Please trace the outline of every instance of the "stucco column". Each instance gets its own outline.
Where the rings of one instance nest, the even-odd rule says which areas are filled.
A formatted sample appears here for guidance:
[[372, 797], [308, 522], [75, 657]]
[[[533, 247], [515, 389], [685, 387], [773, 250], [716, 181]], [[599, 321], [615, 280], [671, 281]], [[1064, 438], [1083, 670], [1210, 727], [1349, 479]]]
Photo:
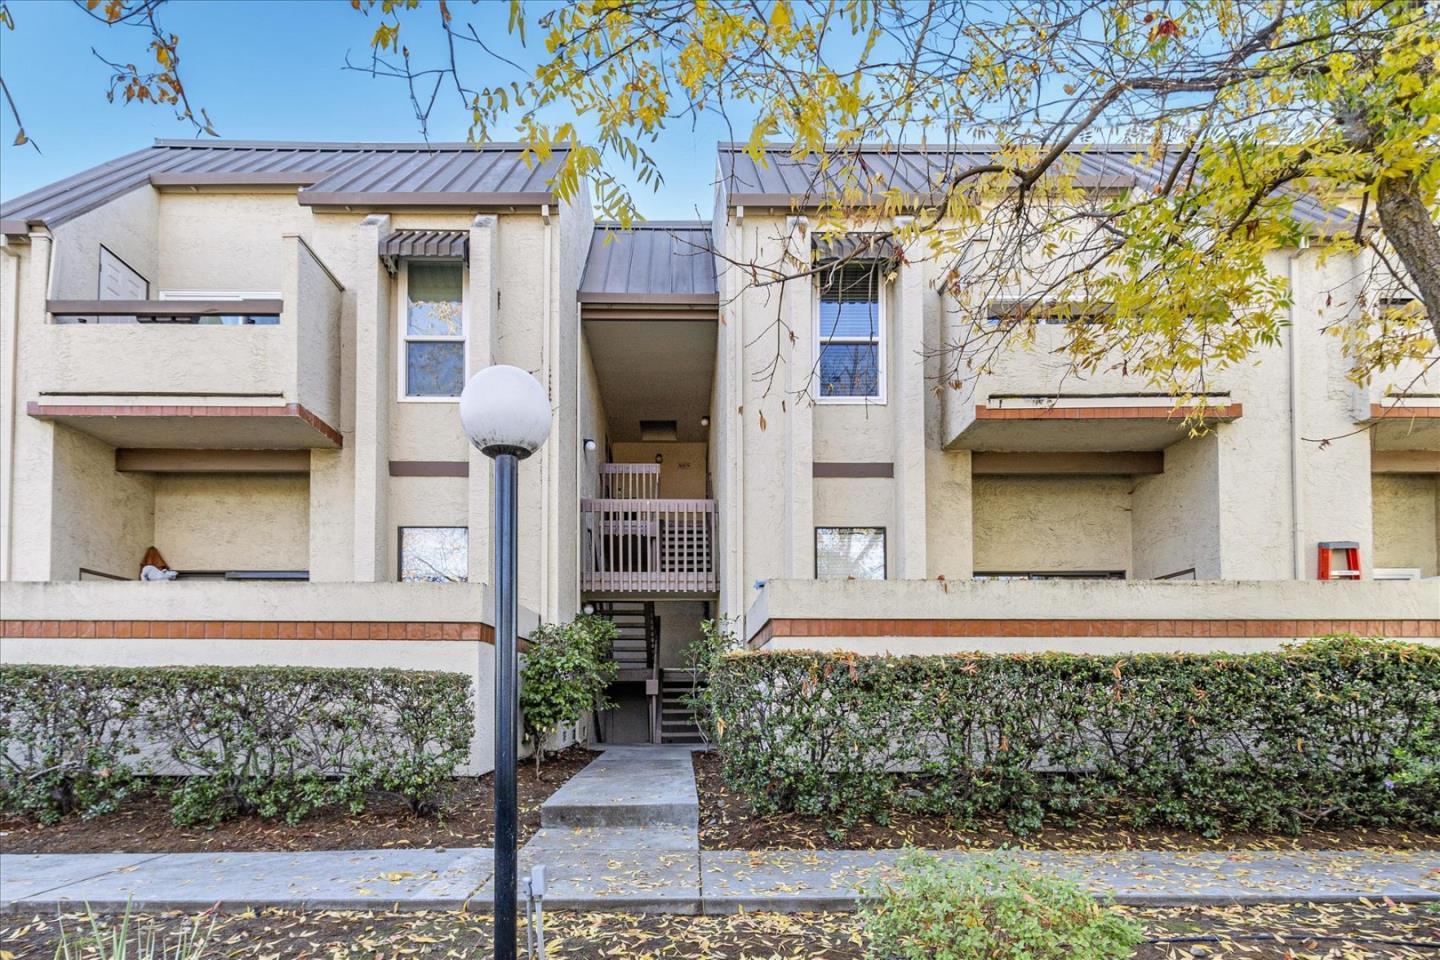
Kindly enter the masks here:
[[894, 308], [890, 323], [892, 344], [889, 366], [893, 379], [888, 390], [892, 419], [892, 456], [894, 467], [895, 568], [894, 579], [923, 579], [927, 577], [925, 445], [925, 361], [923, 345], [924, 317], [924, 288], [921, 265], [907, 260], [899, 268], [892, 301]]
[[[1299, 254], [1294, 264], [1294, 324], [1287, 332], [1299, 350], [1297, 423], [1292, 427], [1299, 431], [1297, 478], [1301, 488], [1298, 537], [1305, 580], [1316, 577], [1319, 541], [1349, 540], [1359, 542], [1363, 577], [1370, 578], [1373, 565], [1373, 502], [1370, 431], [1357, 429], [1346, 377], [1350, 367], [1340, 338], [1327, 334], [1323, 327], [1340, 319], [1339, 312], [1352, 312], [1362, 291], [1354, 256], [1324, 258], [1322, 250], [1311, 249]], [[1234, 516], [1240, 488], [1232, 487], [1222, 509]], [[1232, 550], [1221, 553], [1226, 577], [1230, 577], [1236, 558]]]
[[20, 249], [11, 239], [5, 238], [0, 244], [0, 582], [10, 579], [11, 566], [12, 500], [14, 464], [15, 419], [18, 414], [20, 400], [17, 381], [17, 334], [20, 290]]
[[[475, 218], [469, 230], [466, 303], [469, 326], [469, 368], [466, 377], [496, 362], [495, 355], [497, 283], [496, 266], [498, 224], [496, 217], [483, 215]], [[471, 445], [469, 452], [468, 509], [468, 578], [471, 583], [491, 583], [491, 461]]]
[[[791, 579], [812, 579], [814, 575], [813, 445], [815, 353], [812, 280], [806, 279], [786, 284], [785, 289], [788, 336], [782, 338], [781, 349], [785, 380], [785, 412], [783, 418], [786, 443], [784, 463], [785, 509], [785, 573]], [[788, 269], [805, 269], [812, 259], [808, 218], [791, 217], [788, 241]]]
[[353, 576], [356, 581], [369, 582], [388, 580], [388, 472], [389, 412], [394, 390], [390, 364], [391, 348], [391, 285], [389, 276], [379, 258], [379, 243], [390, 231], [390, 218], [385, 215], [370, 215], [358, 225], [355, 305], [354, 558]]
[[717, 235], [724, 238], [723, 256], [717, 259], [721, 320], [717, 333], [717, 402], [712, 413], [712, 424], [721, 432], [719, 448], [725, 455], [711, 466], [723, 477], [716, 489], [721, 530], [720, 611], [721, 616], [742, 616], [745, 612], [747, 593], [744, 564], [744, 416], [741, 410], [744, 400], [744, 320], [741, 297], [742, 282], [738, 271], [728, 261], [739, 261], [743, 253], [743, 223], [740, 209], [729, 219], [723, 206], [718, 214], [727, 221]]
[[55, 425], [26, 416], [23, 404], [30, 399], [38, 399], [38, 391], [53, 358], [33, 352], [19, 354], [19, 345], [30, 339], [39, 341], [42, 326], [48, 322], [45, 305], [54, 242], [48, 232], [38, 231], [29, 234], [29, 251], [19, 271], [19, 294], [16, 316], [16, 334], [18, 375], [14, 384], [15, 400], [13, 450], [25, 452], [14, 459], [10, 497], [10, 580], [40, 581], [54, 579], [52, 570], [53, 546], [54, 455]]

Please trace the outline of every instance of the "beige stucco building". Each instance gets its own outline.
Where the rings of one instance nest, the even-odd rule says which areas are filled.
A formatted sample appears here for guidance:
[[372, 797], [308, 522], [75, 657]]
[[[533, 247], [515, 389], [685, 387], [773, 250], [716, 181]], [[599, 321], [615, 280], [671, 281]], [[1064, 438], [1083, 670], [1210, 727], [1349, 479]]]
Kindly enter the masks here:
[[[822, 278], [758, 285], [744, 264], [817, 257], [809, 200], [783, 151], [760, 163], [723, 144], [712, 221], [597, 226], [585, 201], [563, 202], [547, 184], [555, 168], [510, 146], [165, 142], [6, 203], [0, 213], [0, 555], [6, 660], [50, 662], [279, 662], [488, 668], [489, 464], [462, 437], [454, 400], [468, 374], [495, 362], [525, 367], [549, 390], [554, 418], [549, 443], [522, 467], [520, 596], [530, 622], [564, 620], [588, 605], [622, 622], [621, 668], [636, 709], [617, 711], [602, 732], [622, 739], [684, 734], [685, 722], [662, 708], [665, 684], [704, 617], [729, 614], [750, 644], [882, 650], [1249, 648], [1338, 629], [1435, 639], [1440, 624], [1440, 381], [1402, 368], [1364, 388], [1351, 385], [1337, 339], [1322, 333], [1326, 295], [1352, 281], [1358, 265], [1311, 247], [1273, 256], [1295, 300], [1284, 340], [1211, 386], [1215, 422], [1191, 439], [1168, 399], [1120, 370], [1067, 379], [1046, 351], [1060, 327], [1041, 327], [1034, 349], [1011, 352], [962, 389], [943, 385], [936, 346], [954, 340], [956, 317], [926, 256], [856, 260]], [[1320, 543], [1355, 543], [1359, 572], [1341, 583], [1316, 580]], [[136, 582], [150, 546], [180, 578], [172, 582]], [[855, 226], [881, 250], [891, 224]]]

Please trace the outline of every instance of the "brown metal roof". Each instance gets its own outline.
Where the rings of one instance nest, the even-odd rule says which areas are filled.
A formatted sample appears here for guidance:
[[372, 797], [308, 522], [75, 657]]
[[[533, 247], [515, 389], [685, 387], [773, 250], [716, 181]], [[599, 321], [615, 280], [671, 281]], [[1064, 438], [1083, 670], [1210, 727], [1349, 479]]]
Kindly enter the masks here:
[[300, 203], [309, 205], [346, 204], [384, 207], [443, 206], [476, 207], [549, 203], [554, 198], [548, 185], [564, 152], [557, 152], [544, 162], [526, 162], [522, 145], [510, 144], [221, 141], [157, 140], [154, 146], [136, 151], [0, 204], [4, 233], [22, 233], [35, 224], [54, 227], [140, 186], [287, 185], [301, 186]]
[[[819, 206], [829, 198], [853, 193], [872, 197], [895, 188], [924, 205], [944, 196], [942, 185], [970, 167], [992, 161], [997, 147], [992, 144], [958, 145], [947, 148], [914, 145], [866, 146], [830, 156], [827, 169], [821, 171], [821, 158], [813, 155], [796, 160], [789, 145], [769, 144], [758, 159], [750, 157], [744, 143], [720, 143], [718, 149], [721, 176], [729, 204], [797, 208]], [[1069, 155], [1077, 159], [1076, 184], [1089, 188], [1150, 188], [1164, 182], [1176, 163], [1184, 162], [1180, 150], [1171, 150], [1159, 164], [1144, 159], [1149, 148], [1132, 144], [1089, 144], [1074, 148]], [[1295, 191], [1293, 214], [1300, 222], [1338, 229], [1353, 228], [1353, 215], [1343, 209], [1331, 207]]]
[[628, 230], [615, 223], [596, 224], [579, 290], [579, 300], [584, 303], [707, 305], [718, 304], [718, 290], [710, 224], [702, 221], [646, 222], [632, 225]]
[[455, 257], [462, 258], [468, 256], [468, 232], [461, 230], [398, 230], [381, 240], [379, 252], [380, 256], [427, 257]]

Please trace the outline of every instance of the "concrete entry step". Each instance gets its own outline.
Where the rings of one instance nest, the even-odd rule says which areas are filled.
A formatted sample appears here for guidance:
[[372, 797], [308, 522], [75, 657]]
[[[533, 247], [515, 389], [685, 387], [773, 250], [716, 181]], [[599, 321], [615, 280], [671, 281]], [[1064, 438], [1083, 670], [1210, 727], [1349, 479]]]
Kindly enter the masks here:
[[609, 747], [541, 805], [541, 824], [546, 828], [609, 827], [680, 827], [695, 831], [698, 827], [698, 802], [690, 747], [640, 745]]

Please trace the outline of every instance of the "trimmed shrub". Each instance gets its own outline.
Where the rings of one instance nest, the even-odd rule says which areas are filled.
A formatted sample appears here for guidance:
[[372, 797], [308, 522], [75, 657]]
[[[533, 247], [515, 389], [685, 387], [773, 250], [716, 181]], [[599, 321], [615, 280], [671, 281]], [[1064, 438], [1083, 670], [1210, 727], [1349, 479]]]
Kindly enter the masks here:
[[521, 677], [520, 702], [525, 731], [534, 743], [536, 766], [538, 770], [546, 737], [561, 727], [576, 723], [589, 711], [605, 708], [605, 689], [616, 676], [617, 667], [611, 656], [612, 644], [618, 636], [618, 629], [611, 619], [582, 614], [566, 625], [542, 625], [530, 633]]
[[932, 855], [910, 854], [900, 861], [901, 879], [883, 887], [879, 900], [862, 908], [862, 922], [870, 941], [867, 956], [879, 960], [1118, 960], [1130, 957], [1144, 936], [1139, 928], [1071, 882], [992, 857], [944, 863]]
[[73, 813], [88, 818], [112, 811], [131, 793], [145, 765], [139, 757], [142, 700], [136, 685], [117, 684], [111, 671], [59, 667], [0, 666], [0, 807], [50, 822]]
[[0, 667], [0, 751], [5, 764], [0, 780], [0, 800], [6, 807], [48, 820], [75, 811], [87, 816], [113, 809], [137, 778], [158, 771], [184, 774], [170, 789], [172, 816], [178, 824], [212, 823], [242, 813], [296, 821], [318, 808], [341, 804], [358, 813], [374, 790], [399, 794], [418, 812], [432, 812], [440, 803], [444, 787], [467, 756], [473, 726], [469, 678], [460, 674], [382, 669], [333, 669], [290, 667], [75, 668], [39, 666]]
[[727, 781], [762, 814], [790, 811], [819, 816], [847, 826], [866, 816], [883, 823], [895, 809], [942, 814], [964, 824], [984, 814], [1001, 814], [1018, 834], [1033, 831], [1051, 816], [1065, 821], [1122, 802], [1135, 825], [1157, 824], [1214, 834], [1225, 828], [1296, 832], [1309, 825], [1440, 825], [1440, 771], [1432, 753], [1440, 723], [1440, 648], [1332, 636], [1268, 653], [1095, 656], [1062, 654], [865, 657], [842, 653], [789, 652], [733, 654], [716, 662], [707, 692]]

